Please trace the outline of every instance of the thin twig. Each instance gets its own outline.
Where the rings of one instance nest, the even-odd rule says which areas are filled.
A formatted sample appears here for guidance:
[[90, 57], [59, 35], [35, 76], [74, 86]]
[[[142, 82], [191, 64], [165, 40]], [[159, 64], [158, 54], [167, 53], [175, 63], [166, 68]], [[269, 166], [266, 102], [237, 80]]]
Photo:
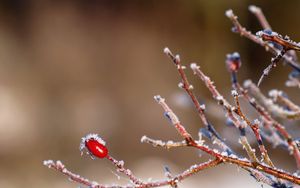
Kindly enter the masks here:
[[[292, 111], [285, 109], [282, 107], [276, 104], [270, 99], [266, 97], [254, 83], [249, 80], [247, 81], [245, 81], [244, 84], [245, 88], [248, 89], [249, 93], [261, 104], [270, 112], [275, 116], [287, 119], [300, 119], [300, 112], [299, 110], [295, 111]], [[285, 101], [287, 102], [286, 99]]]
[[238, 97], [238, 93], [234, 90], [235, 91], [233, 95], [236, 103], [236, 107], [237, 107], [235, 111], [247, 124], [252, 130], [256, 138], [257, 142], [259, 146], [260, 151], [262, 155], [262, 157], [266, 164], [267, 164], [272, 167], [274, 167], [274, 165], [270, 158], [266, 149], [263, 143], [263, 141], [259, 132], [259, 126], [258, 128], [259, 122], [256, 121], [252, 124], [249, 119], [245, 116], [241, 109]]
[[[220, 153], [216, 150], [214, 150], [202, 144], [198, 144], [192, 137], [189, 137], [190, 139], [188, 143], [187, 142], [188, 146], [197, 148], [212, 156], [216, 158], [216, 160], [220, 160], [225, 163], [232, 163], [244, 168], [249, 168], [257, 170], [268, 174], [281, 179], [287, 180], [294, 183], [299, 184], [300, 184], [300, 178], [283, 171], [258, 163], [254, 164], [246, 159], [242, 159], [232, 154], [228, 156], [227, 153]], [[184, 126], [179, 123], [179, 119], [176, 123], [181, 125], [179, 126], [174, 126], [182, 137], [186, 140], [186, 135], [190, 135], [184, 128], [184, 132], [182, 132], [180, 128], [178, 131], [178, 127], [182, 127]], [[163, 108], [164, 109], [166, 113], [167, 112], [171, 111], [169, 107], [166, 103], [164, 99], [160, 97], [160, 101], [156, 100]]]
[[270, 91], [269, 90], [269, 95], [272, 99], [274, 102], [278, 102], [283, 104], [284, 105], [289, 108], [290, 111], [292, 111], [300, 113], [300, 106], [297, 105], [288, 98], [289, 97], [284, 96], [283, 91], [278, 90], [274, 89]]
[[261, 8], [258, 7], [254, 5], [250, 5], [248, 8], [250, 12], [254, 14], [263, 28], [264, 29], [270, 29], [270, 30], [272, 29], [266, 18], [261, 9]]
[[[265, 48], [265, 50], [270, 52], [275, 55], [276, 55], [281, 51], [279, 50], [271, 44], [267, 42], [262, 40], [257, 36], [248, 31], [239, 23], [238, 18], [233, 12], [232, 10], [227, 10], [226, 12], [226, 16], [230, 19], [234, 26], [234, 31], [256, 43]], [[286, 54], [286, 55], [283, 56], [283, 58], [287, 63], [289, 65], [296, 70], [300, 72], [300, 65], [290, 56]]]

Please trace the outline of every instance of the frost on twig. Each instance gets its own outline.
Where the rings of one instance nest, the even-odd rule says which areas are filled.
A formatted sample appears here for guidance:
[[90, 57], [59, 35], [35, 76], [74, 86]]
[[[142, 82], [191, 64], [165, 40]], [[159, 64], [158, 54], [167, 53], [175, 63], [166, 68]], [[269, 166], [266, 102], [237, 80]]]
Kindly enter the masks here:
[[49, 168], [51, 168], [56, 170], [67, 176], [69, 179], [70, 180], [81, 184], [86, 186], [94, 188], [99, 187], [107, 188], [104, 186], [99, 186], [99, 184], [97, 182], [91, 181], [86, 178], [82, 177], [81, 176], [70, 171], [69, 171], [61, 161], [57, 161], [55, 162], [52, 160], [46, 160], [42, 163]]
[[288, 108], [288, 110], [296, 112], [300, 112], [300, 107], [290, 100], [283, 91], [279, 91], [279, 90], [274, 89], [269, 92], [269, 96], [271, 97], [274, 102], [278, 102], [282, 104], [283, 105]]
[[289, 75], [288, 79], [285, 84], [286, 84], [287, 87], [293, 87], [300, 88], [300, 71], [294, 70], [296, 71], [292, 71]]
[[267, 76], [273, 67], [276, 67], [278, 63], [282, 58], [285, 54], [287, 52], [291, 50], [294, 50], [299, 51], [300, 49], [300, 43], [297, 43], [293, 41], [287, 36], [284, 37], [279, 34], [268, 29], [263, 30], [265, 31], [261, 31], [257, 32], [257, 36], [260, 37], [263, 41], [272, 42], [281, 46], [281, 48], [280, 52], [275, 55], [277, 56], [271, 59], [271, 63], [263, 72], [263, 74], [259, 80], [258, 85], [259, 86], [263, 79], [263, 78]]
[[248, 8], [250, 12], [254, 14], [257, 18], [264, 30], [265, 29], [271, 29], [271, 27], [261, 9], [261, 8], [258, 7], [254, 5], [250, 5]]
[[147, 143], [153, 145], [155, 147], [162, 147], [167, 149], [171, 149], [171, 148], [187, 146], [186, 141], [176, 142], [170, 140], [170, 141], [165, 142], [161, 140], [155, 140], [150, 138], [146, 136], [144, 136], [141, 138], [141, 142], [143, 143]]
[[[230, 20], [233, 24], [232, 31], [241, 35], [242, 36], [247, 38], [263, 47], [268, 51], [274, 54], [276, 57], [272, 59], [271, 63], [264, 71], [258, 83], [259, 86], [265, 76], [268, 75], [271, 69], [276, 66], [280, 59], [284, 58], [284, 61], [296, 71], [300, 72], [300, 66], [293, 50], [300, 50], [300, 44], [295, 42], [291, 40], [287, 37], [283, 37], [275, 32], [271, 31], [269, 26], [263, 26], [267, 30], [259, 32], [257, 36], [253, 34], [245, 28], [239, 23], [238, 18], [233, 12], [232, 10], [227, 10], [225, 14]], [[258, 14], [262, 17], [262, 13], [258, 7], [250, 6], [249, 10], [253, 13]], [[279, 50], [278, 46], [282, 46]], [[260, 23], [263, 21], [259, 19]], [[274, 43], [278, 45], [275, 47]]]
[[[245, 88], [248, 89], [248, 90], [252, 96], [270, 112], [274, 115], [282, 118], [291, 119], [299, 119], [300, 117], [300, 113], [299, 108], [298, 106], [298, 110], [288, 110], [276, 104], [270, 99], [263, 95], [259, 88], [249, 80], [244, 83]], [[291, 103], [292, 102], [287, 99], [285, 99], [282, 96], [278, 96], [274, 89], [274, 91], [270, 94], [274, 97], [278, 97], [283, 100], [284, 99], [284, 103], [285, 102], [289, 102], [289, 105], [292, 105], [294, 109], [295, 106], [296, 108], [296, 105]]]

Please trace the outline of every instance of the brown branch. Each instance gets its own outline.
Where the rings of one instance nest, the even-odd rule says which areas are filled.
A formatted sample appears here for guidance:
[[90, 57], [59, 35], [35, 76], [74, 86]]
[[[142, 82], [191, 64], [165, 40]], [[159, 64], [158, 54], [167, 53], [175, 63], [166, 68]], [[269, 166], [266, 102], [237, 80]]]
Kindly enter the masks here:
[[205, 126], [208, 126], [209, 124], [204, 112], [205, 110], [205, 108], [201, 105], [192, 91], [193, 87], [189, 82], [186, 75], [184, 71], [185, 68], [186, 67], [181, 65], [181, 61], [180, 60], [179, 55], [174, 56], [172, 52], [166, 47], [164, 50], [164, 52], [172, 61], [176, 67], [179, 74], [182, 80], [179, 85], [182, 89], [184, 89], [191, 99], [196, 109], [201, 120]]
[[288, 98], [284, 96], [283, 92], [275, 89], [274, 89], [270, 91], [269, 92], [269, 96], [271, 97], [274, 102], [278, 102], [283, 104], [284, 105], [285, 105], [292, 111], [300, 113], [300, 106], [297, 105]]
[[[289, 149], [294, 156], [295, 160], [297, 164], [298, 170], [300, 167], [300, 153], [296, 143], [293, 140], [291, 135], [286, 131], [285, 127], [278, 122], [274, 119], [271, 116], [262, 106], [258, 104], [254, 98], [250, 98], [247, 93], [247, 92], [242, 93], [249, 102], [266, 121], [271, 122], [275, 129], [283, 136], [285, 140], [288, 144], [289, 145]], [[246, 89], [250, 87], [251, 86], [255, 86], [250, 80], [246, 80], [244, 83], [244, 85]]]
[[245, 116], [241, 109], [238, 97], [238, 95], [237, 91], [234, 90], [233, 95], [236, 103], [236, 107], [237, 107], [235, 111], [241, 118], [243, 120], [247, 123], [247, 124], [252, 130], [256, 138], [257, 142], [259, 146], [260, 151], [262, 155], [262, 157], [265, 162], [265, 163], [274, 168], [274, 165], [269, 156], [267, 150], [264, 145], [263, 142], [263, 141], [259, 132], [259, 123], [257, 119], [253, 124], [252, 124], [249, 119]]
[[181, 173], [171, 178], [155, 181], [146, 182], [142, 184], [128, 185], [102, 185], [96, 182], [92, 181], [89, 180], [81, 176], [70, 171], [59, 161], [54, 162], [53, 160], [44, 161], [44, 165], [57, 171], [65, 175], [71, 180], [80, 184], [83, 185], [93, 188], [143, 188], [156, 187], [160, 187], [168, 185], [174, 185], [183, 180], [205, 169], [214, 167], [223, 162], [219, 159], [215, 159], [204, 163], [194, 165], [189, 168]]
[[[266, 97], [254, 83], [249, 80], [247, 81], [245, 81], [244, 84], [245, 88], [248, 89], [249, 93], [261, 104], [271, 113], [276, 116], [279, 117], [287, 119], [300, 119], [300, 113], [299, 109], [295, 111], [291, 111], [287, 110], [276, 104], [270, 99]], [[288, 103], [292, 106], [291, 102]], [[285, 100], [283, 101], [287, 102], [289, 101]], [[292, 105], [295, 107], [296, 107], [296, 105]]]
[[[234, 31], [244, 37], [245, 37], [254, 42], [265, 48], [266, 51], [268, 51], [277, 56], [280, 52], [278, 49], [268, 42], [267, 41], [263, 41], [262, 39], [248, 31], [239, 23], [238, 18], [233, 12], [232, 10], [227, 10], [226, 12], [226, 16], [230, 19], [234, 26]], [[300, 66], [296, 60], [288, 54], [285, 54], [282, 58], [292, 67], [297, 70], [300, 71]]]
[[[187, 142], [188, 146], [197, 148], [214, 157], [220, 160], [225, 163], [230, 163], [235, 164], [241, 167], [254, 169], [260, 171], [281, 179], [287, 180], [294, 183], [299, 184], [300, 184], [300, 178], [283, 171], [258, 163], [258, 162], [254, 164], [254, 163], [250, 162], [246, 159], [241, 159], [234, 155], [228, 155], [224, 153], [220, 153], [217, 151], [210, 148], [205, 145], [201, 144], [199, 144], [195, 141], [194, 141], [192, 137], [188, 137], [190, 140]], [[182, 130], [177, 128], [180, 127], [184, 127], [177, 118], [176, 124], [173, 125], [178, 125], [178, 126], [179, 127], [175, 127], [180, 134], [184, 139], [186, 139], [186, 135], [191, 135], [184, 129], [183, 133]], [[160, 97], [160, 101], [156, 100], [163, 108], [166, 112], [172, 111], [166, 103], [164, 99]]]

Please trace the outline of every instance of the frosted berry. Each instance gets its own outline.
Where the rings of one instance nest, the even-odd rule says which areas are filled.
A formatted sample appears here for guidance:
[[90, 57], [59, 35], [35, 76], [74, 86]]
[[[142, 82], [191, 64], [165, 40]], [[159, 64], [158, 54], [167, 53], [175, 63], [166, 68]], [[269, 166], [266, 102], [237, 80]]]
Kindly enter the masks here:
[[97, 141], [98, 140], [91, 139], [86, 141], [86, 146], [90, 153], [97, 157], [102, 158], [106, 157], [108, 153], [108, 151], [106, 147], [102, 144]]
[[105, 147], [105, 142], [96, 134], [88, 134], [87, 136], [83, 137], [80, 145], [80, 149], [82, 152], [85, 148], [87, 150], [87, 154], [91, 155], [92, 158], [96, 157], [100, 158], [104, 158], [107, 157], [108, 153], [108, 150], [106, 146]]

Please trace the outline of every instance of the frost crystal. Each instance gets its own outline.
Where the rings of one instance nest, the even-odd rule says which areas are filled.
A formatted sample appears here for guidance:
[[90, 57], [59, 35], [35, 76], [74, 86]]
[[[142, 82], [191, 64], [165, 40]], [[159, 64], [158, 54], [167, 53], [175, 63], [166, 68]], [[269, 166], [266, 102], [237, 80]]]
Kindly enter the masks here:
[[80, 149], [81, 153], [83, 152], [83, 151], [86, 147], [86, 143], [87, 141], [92, 139], [95, 140], [101, 144], [105, 146], [106, 144], [104, 140], [100, 137], [99, 138], [98, 134], [89, 134], [85, 136], [83, 137], [82, 137], [79, 149]]
[[259, 10], [260, 9], [256, 6], [252, 5], [251, 4], [248, 8], [250, 12], [255, 13], [257, 13]]
[[179, 63], [180, 61], [180, 56], [177, 54], [175, 57], [175, 58]]
[[189, 85], [189, 88], [187, 89], [191, 90], [194, 89], [193, 85]]
[[52, 160], [44, 160], [43, 163], [43, 165], [47, 166], [49, 169], [53, 163], [54, 165], [54, 161]]
[[163, 99], [160, 95], [155, 95], [154, 98], [158, 103], [159, 103], [164, 101], [164, 97]]
[[225, 14], [226, 16], [230, 18], [231, 17], [233, 16], [233, 12], [232, 9], [230, 9], [226, 11]]
[[244, 86], [244, 87], [248, 88], [252, 83], [252, 81], [250, 80], [245, 80], [243, 84]]
[[181, 82], [179, 82], [178, 86], [179, 88], [183, 88], [184, 84]]
[[218, 101], [223, 101], [224, 100], [223, 96], [219, 95], [216, 97], [217, 102]]
[[142, 143], [146, 141], [147, 140], [147, 136], [143, 135], [145, 136], [142, 136], [141, 141]]
[[238, 92], [236, 90], [232, 90], [231, 93], [232, 96], [238, 96]]
[[190, 66], [191, 69], [194, 70], [200, 68], [196, 63], [191, 63]]
[[255, 124], [259, 125], [260, 123], [261, 122], [257, 119], [255, 119], [254, 121], [254, 125]]
[[164, 53], [168, 55], [172, 53], [171, 52], [168, 47], [165, 47], [164, 49]]

